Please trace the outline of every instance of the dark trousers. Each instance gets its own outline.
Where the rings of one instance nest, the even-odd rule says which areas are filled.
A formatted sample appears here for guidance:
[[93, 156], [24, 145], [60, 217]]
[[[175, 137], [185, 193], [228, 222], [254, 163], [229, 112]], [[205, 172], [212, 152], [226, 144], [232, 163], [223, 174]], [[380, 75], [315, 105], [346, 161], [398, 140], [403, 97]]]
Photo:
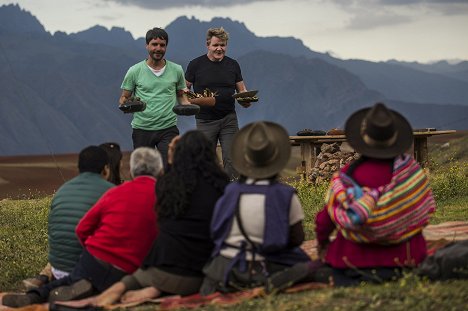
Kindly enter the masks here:
[[133, 145], [134, 149], [141, 147], [145, 147], [156, 148], [161, 154], [163, 162], [165, 168], [167, 168], [167, 160], [168, 146], [171, 141], [175, 136], [179, 135], [179, 131], [177, 126], [173, 126], [166, 129], [160, 130], [151, 131], [139, 129], [133, 129], [132, 135]]
[[231, 179], [237, 179], [239, 175], [232, 165], [231, 152], [231, 146], [233, 149], [232, 143], [234, 135], [239, 131], [237, 116], [235, 112], [233, 112], [218, 120], [210, 120], [196, 119], [196, 125], [198, 130], [202, 131], [211, 142], [216, 151], [218, 140], [221, 146], [223, 165], [226, 172]]
[[82, 279], [87, 279], [93, 286], [96, 293], [102, 292], [115, 283], [121, 280], [126, 274], [125, 272], [116, 268], [109, 264], [97, 259], [84, 249], [73, 271], [66, 277], [52, 281], [38, 288], [29, 291], [27, 292], [39, 295], [44, 301], [48, 300], [50, 292], [54, 289], [61, 286], [67, 286], [77, 282]]

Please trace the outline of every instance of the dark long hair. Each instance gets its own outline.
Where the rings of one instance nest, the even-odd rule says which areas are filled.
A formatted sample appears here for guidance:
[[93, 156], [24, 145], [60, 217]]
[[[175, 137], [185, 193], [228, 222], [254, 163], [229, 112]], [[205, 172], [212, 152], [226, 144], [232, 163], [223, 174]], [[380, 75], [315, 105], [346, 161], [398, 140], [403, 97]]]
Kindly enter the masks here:
[[121, 184], [122, 182], [120, 174], [120, 167], [121, 163], [122, 155], [119, 144], [112, 142], [107, 142], [98, 146], [105, 150], [108, 156], [109, 162], [110, 175], [108, 181], [117, 185]]
[[184, 214], [190, 205], [192, 195], [197, 185], [198, 179], [203, 179], [217, 190], [223, 193], [225, 185], [230, 181], [227, 175], [221, 168], [215, 153], [215, 150], [211, 143], [201, 131], [193, 130], [184, 134], [176, 145], [172, 166], [167, 173], [158, 180], [156, 187], [156, 192], [158, 204], [157, 208], [159, 216], [166, 217], [177, 217]]

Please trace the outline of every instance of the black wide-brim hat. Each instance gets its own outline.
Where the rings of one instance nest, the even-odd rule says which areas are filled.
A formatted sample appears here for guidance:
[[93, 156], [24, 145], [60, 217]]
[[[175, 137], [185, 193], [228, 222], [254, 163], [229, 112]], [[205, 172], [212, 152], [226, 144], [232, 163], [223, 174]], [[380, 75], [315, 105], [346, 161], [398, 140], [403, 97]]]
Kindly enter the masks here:
[[233, 139], [231, 150], [231, 155], [233, 167], [242, 175], [256, 179], [260, 179], [272, 177], [276, 175], [284, 169], [288, 162], [291, 152], [291, 148], [288, 134], [282, 126], [272, 122], [262, 121], [248, 124], [238, 131]]
[[387, 108], [383, 103], [378, 103], [373, 106], [356, 111], [347, 120], [345, 126], [345, 134], [348, 142], [355, 151], [365, 156], [381, 159], [390, 159], [406, 152], [411, 146], [413, 142], [413, 133], [411, 125], [404, 116], [397, 112]]

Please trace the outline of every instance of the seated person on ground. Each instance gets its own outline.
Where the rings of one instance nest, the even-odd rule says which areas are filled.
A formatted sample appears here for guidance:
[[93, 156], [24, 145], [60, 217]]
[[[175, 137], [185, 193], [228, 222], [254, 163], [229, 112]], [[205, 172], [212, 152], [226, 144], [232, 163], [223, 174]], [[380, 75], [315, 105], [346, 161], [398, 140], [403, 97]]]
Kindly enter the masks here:
[[106, 180], [109, 175], [109, 167], [108, 156], [104, 150], [96, 146], [90, 146], [85, 148], [79, 153], [78, 160], [78, 165], [79, 175], [68, 181], [59, 188], [53, 198], [51, 204], [48, 219], [48, 234], [49, 252], [48, 257], [49, 263], [39, 275], [38, 277], [24, 280], [23, 283], [28, 289], [39, 286], [53, 279], [58, 279], [67, 275], [72, 271], [78, 260], [82, 251], [82, 246], [75, 234], [75, 230], [76, 226], [83, 216], [97, 201], [104, 193], [114, 185]]
[[215, 246], [211, 262], [204, 267], [205, 279], [200, 291], [201, 295], [208, 295], [216, 291], [229, 292], [251, 287], [266, 286], [267, 291], [282, 289], [306, 277], [311, 263], [310, 259], [299, 247], [305, 238], [302, 223], [304, 216], [301, 204], [294, 188], [281, 183], [277, 179], [279, 173], [286, 165], [290, 156], [291, 149], [288, 135], [285, 129], [279, 125], [271, 122], [255, 122], [244, 127], [235, 136], [233, 141], [232, 158], [234, 167], [241, 175], [239, 182], [233, 182], [227, 186], [224, 194], [216, 204], [211, 225], [211, 231]]
[[[361, 156], [332, 177], [325, 207], [316, 216], [316, 234], [320, 253], [327, 266], [317, 271], [316, 280], [327, 282], [332, 277], [334, 285], [341, 286], [357, 285], [362, 282], [372, 282], [377, 283], [394, 279], [400, 276], [403, 268], [414, 267], [424, 260], [427, 252], [422, 230], [428, 224], [430, 216], [435, 210], [435, 204], [428, 180], [418, 163], [409, 155], [405, 154], [413, 142], [412, 128], [406, 119], [399, 113], [389, 109], [383, 103], [378, 103], [371, 107], [362, 109], [352, 114], [348, 119], [345, 126], [346, 137], [349, 143]], [[336, 228], [336, 238], [331, 241], [330, 236]]]
[[156, 192], [158, 199], [157, 207], [159, 234], [150, 252], [140, 268], [132, 275], [127, 276], [97, 297], [97, 304], [103, 306], [120, 300], [125, 303], [140, 300], [146, 298], [154, 298], [162, 294], [169, 294], [188, 295], [198, 293], [203, 279], [202, 269], [209, 258], [213, 249], [213, 243], [210, 237], [210, 224], [215, 203], [230, 180], [219, 165], [214, 149], [202, 132], [198, 131], [189, 131], [181, 137], [175, 137], [169, 146], [168, 160], [170, 164], [168, 172], [160, 178], [156, 186]]
[[130, 158], [130, 170], [133, 179], [107, 191], [84, 216], [76, 227], [76, 233], [80, 242], [84, 246], [82, 254], [73, 271], [66, 277], [53, 281], [38, 288], [29, 290], [26, 295], [14, 294], [5, 295], [2, 300], [3, 305], [18, 307], [36, 303], [70, 300], [85, 298], [103, 291], [126, 275], [134, 272], [141, 264], [148, 252], [157, 234], [156, 214], [154, 208], [156, 201], [155, 189], [156, 179], [162, 172], [162, 160], [158, 150], [146, 147], [142, 147], [134, 150]]
[[112, 142], [107, 142], [98, 146], [105, 150], [108, 156], [109, 162], [109, 171], [110, 169], [109, 177], [106, 179], [116, 185], [120, 185], [122, 183], [122, 179], [120, 173], [120, 169], [122, 164], [121, 161], [123, 156], [119, 144]]

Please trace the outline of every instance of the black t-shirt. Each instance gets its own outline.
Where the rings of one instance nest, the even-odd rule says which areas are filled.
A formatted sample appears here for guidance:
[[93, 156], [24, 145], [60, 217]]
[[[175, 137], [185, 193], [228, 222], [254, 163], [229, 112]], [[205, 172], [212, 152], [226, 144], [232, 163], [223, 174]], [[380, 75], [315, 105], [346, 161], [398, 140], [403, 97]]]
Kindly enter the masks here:
[[223, 193], [217, 190], [203, 179], [198, 177], [198, 183], [194, 190], [191, 200], [191, 205], [185, 213], [177, 218], [169, 217], [158, 217], [159, 233], [151, 249], [142, 266], [145, 267], [153, 266], [165, 271], [181, 275], [203, 277], [202, 268], [210, 257], [214, 246], [210, 236], [210, 227], [212, 215], [216, 201]]
[[232, 96], [236, 90], [236, 83], [243, 80], [240, 67], [237, 61], [231, 58], [226, 56], [219, 62], [210, 61], [206, 54], [194, 59], [189, 64], [185, 76], [186, 80], [192, 83], [194, 92], [202, 94], [205, 89], [219, 93], [215, 96], [216, 102], [215, 107], [201, 107], [200, 113], [195, 118], [206, 120], [218, 120], [235, 110], [235, 100]]

